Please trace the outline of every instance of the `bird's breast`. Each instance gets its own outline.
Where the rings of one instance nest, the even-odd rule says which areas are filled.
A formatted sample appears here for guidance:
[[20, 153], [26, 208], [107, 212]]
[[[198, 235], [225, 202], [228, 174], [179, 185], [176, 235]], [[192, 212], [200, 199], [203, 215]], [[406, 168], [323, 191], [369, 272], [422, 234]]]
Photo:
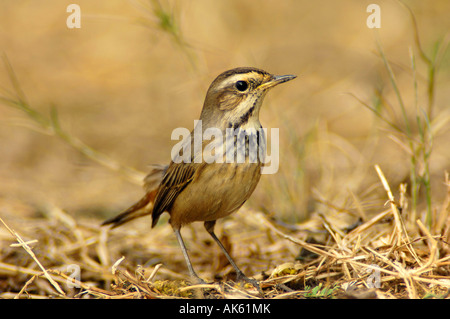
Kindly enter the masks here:
[[170, 213], [171, 217], [171, 224], [185, 225], [195, 221], [210, 221], [219, 219], [227, 216], [238, 210], [252, 194], [259, 181], [261, 174], [261, 163], [217, 163], [205, 165], [196, 177], [178, 196], [175, 201]]

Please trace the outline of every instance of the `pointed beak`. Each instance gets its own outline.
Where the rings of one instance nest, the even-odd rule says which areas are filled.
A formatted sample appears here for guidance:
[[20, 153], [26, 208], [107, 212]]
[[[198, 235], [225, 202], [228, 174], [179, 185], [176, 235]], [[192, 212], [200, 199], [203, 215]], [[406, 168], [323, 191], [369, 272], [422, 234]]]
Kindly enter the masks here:
[[284, 75], [276, 76], [274, 75], [269, 81], [261, 85], [259, 88], [264, 90], [275, 86], [282, 83], [289, 81], [296, 78], [298, 76], [294, 75]]

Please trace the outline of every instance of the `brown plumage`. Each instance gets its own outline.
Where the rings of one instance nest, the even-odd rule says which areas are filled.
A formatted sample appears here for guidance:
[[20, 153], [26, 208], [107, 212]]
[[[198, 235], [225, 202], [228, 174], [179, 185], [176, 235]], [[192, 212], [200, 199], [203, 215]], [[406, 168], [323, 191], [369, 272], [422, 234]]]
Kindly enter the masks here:
[[[262, 158], [252, 156], [250, 144], [254, 143], [265, 152], [265, 138], [260, 132], [259, 111], [266, 93], [272, 87], [296, 77], [291, 75], [283, 76], [275, 76], [257, 68], [236, 68], [220, 74], [212, 83], [207, 92], [200, 118], [201, 130], [202, 135], [207, 129], [216, 128], [225, 136], [228, 128], [235, 130], [234, 140], [230, 145], [224, 140], [218, 141], [222, 161], [209, 162], [201, 160], [209, 141], [202, 141], [202, 148], [196, 151], [194, 146], [195, 128], [184, 144], [194, 149], [187, 163], [182, 154], [175, 156], [169, 165], [154, 167], [145, 180], [146, 195], [137, 203], [119, 215], [104, 222], [115, 227], [138, 217], [152, 214], [152, 227], [155, 226], [161, 214], [168, 211], [170, 218], [169, 222], [173, 228], [179, 242], [191, 275], [197, 281], [202, 282], [195, 272], [189, 259], [180, 231], [182, 226], [196, 221], [203, 221], [206, 229], [218, 244], [236, 271], [237, 276], [260, 288], [255, 280], [247, 278], [237, 266], [214, 233], [214, 227], [216, 220], [227, 216], [238, 210], [252, 194], [261, 176]], [[232, 162], [227, 162], [227, 155], [236, 160]], [[241, 140], [240, 134], [248, 135]], [[242, 154], [241, 161], [238, 154]]]
[[144, 181], [144, 188], [146, 192], [145, 196], [135, 204], [126, 210], [119, 214], [103, 222], [102, 225], [111, 225], [112, 228], [115, 228], [137, 218], [144, 217], [142, 216], [150, 215], [152, 211], [154, 200], [158, 191], [159, 184], [160, 184], [168, 167], [167, 165], [153, 165], [152, 169], [146, 177]]

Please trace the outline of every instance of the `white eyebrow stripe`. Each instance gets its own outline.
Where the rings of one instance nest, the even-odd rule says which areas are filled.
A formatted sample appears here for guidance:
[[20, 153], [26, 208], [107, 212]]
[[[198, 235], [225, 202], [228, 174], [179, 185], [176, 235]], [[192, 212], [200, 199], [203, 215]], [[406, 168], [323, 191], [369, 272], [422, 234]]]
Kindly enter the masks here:
[[247, 80], [252, 77], [256, 77], [254, 76], [258, 73], [254, 72], [249, 72], [251, 73], [245, 73], [235, 74], [229, 77], [221, 83], [222, 84], [215, 89], [220, 90], [233, 84], [240, 80]]

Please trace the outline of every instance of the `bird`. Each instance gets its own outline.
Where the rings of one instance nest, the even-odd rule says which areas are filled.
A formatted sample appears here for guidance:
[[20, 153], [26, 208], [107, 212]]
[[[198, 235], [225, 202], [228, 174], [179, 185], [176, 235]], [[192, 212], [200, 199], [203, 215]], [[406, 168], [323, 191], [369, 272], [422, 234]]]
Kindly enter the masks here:
[[[218, 245], [236, 272], [236, 279], [246, 281], [259, 289], [259, 284], [255, 279], [247, 277], [239, 268], [214, 232], [216, 221], [237, 211], [249, 198], [260, 180], [264, 159], [266, 143], [259, 117], [259, 113], [266, 93], [273, 87], [296, 78], [296, 75], [274, 75], [258, 68], [250, 67], [238, 67], [224, 72], [217, 76], [208, 88], [199, 120], [182, 145], [182, 151], [172, 153], [172, 159], [169, 165], [155, 165], [144, 180], [145, 195], [137, 203], [116, 216], [104, 221], [102, 225], [109, 225], [114, 228], [139, 217], [152, 214], [152, 228], [156, 225], [161, 215], [166, 212], [170, 215], [169, 222], [180, 246], [191, 278], [196, 283], [206, 283], [196, 274], [180, 231], [180, 228], [193, 222], [203, 222], [206, 230]], [[217, 134], [222, 133], [222, 139], [215, 137], [214, 147], [206, 140], [196, 141], [197, 137], [209, 131], [214, 130]], [[207, 148], [214, 149], [213, 162], [204, 157]]]

